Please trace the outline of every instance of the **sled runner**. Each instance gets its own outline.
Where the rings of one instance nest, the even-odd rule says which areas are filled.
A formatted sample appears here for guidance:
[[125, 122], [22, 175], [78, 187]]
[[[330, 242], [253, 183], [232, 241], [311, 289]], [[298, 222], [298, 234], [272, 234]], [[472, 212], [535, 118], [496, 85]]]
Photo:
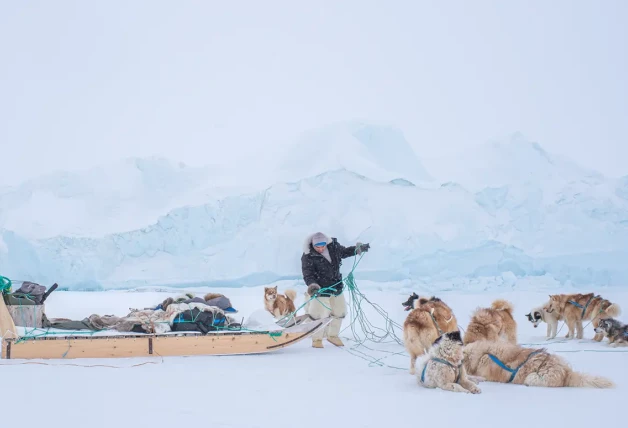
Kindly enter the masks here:
[[232, 355], [268, 353], [298, 343], [329, 323], [332, 319], [312, 320], [302, 317], [297, 323], [287, 328], [273, 331], [238, 331], [224, 330], [203, 334], [192, 332], [176, 332], [161, 334], [133, 334], [78, 336], [76, 335], [31, 337], [16, 339], [5, 339], [2, 344], [2, 359], [64, 359], [87, 358], [116, 358], [164, 356]]

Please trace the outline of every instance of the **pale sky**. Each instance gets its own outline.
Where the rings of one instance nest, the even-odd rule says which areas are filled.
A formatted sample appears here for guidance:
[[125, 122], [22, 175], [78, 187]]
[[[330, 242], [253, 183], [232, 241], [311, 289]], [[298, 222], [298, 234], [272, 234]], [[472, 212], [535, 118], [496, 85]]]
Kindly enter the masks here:
[[387, 123], [399, 127], [422, 158], [450, 153], [518, 130], [549, 150], [610, 175], [628, 175], [628, 1], [346, 1], [174, 1], [0, 1], [0, 151], [2, 162], [0, 185], [14, 183], [33, 175], [57, 169], [76, 169], [127, 156], [159, 155], [194, 165], [224, 161], [262, 150], [277, 151], [301, 131], [334, 122], [356, 119]]

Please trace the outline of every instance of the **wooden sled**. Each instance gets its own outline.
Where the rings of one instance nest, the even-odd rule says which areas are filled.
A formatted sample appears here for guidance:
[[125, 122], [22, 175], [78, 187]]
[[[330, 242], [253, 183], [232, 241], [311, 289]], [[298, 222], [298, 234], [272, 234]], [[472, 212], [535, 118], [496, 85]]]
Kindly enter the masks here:
[[329, 323], [332, 318], [326, 318], [321, 320], [305, 320], [283, 330], [258, 332], [236, 331], [219, 331], [204, 335], [193, 333], [177, 332], [159, 335], [150, 334], [99, 336], [69, 336], [60, 337], [48, 336], [17, 339], [5, 339], [2, 344], [2, 359], [65, 359], [88, 358], [117, 358], [163, 356], [230, 355], [256, 354], [274, 351], [298, 343]]

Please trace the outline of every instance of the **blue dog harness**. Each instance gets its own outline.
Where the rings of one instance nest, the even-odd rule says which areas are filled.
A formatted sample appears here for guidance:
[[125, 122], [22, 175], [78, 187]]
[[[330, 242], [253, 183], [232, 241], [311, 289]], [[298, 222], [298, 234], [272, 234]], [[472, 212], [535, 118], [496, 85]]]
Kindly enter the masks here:
[[461, 368], [463, 363], [457, 366], [455, 366], [451, 363], [445, 360], [438, 358], [431, 358], [431, 359], [427, 361], [422, 371], [421, 378], [421, 383], [425, 384], [425, 375], [427, 366], [430, 361], [432, 361], [447, 365], [456, 371], [457, 369], [457, 374], [456, 378], [455, 383], [459, 383], [461, 372]]
[[517, 367], [513, 369], [507, 366], [495, 356], [492, 354], [488, 354], [489, 358], [500, 367], [505, 370], [511, 373], [511, 376], [507, 383], [511, 383], [513, 381], [521, 367], [523, 367], [533, 355], [543, 352], [542, 348], [541, 350], [537, 350], [529, 354], [527, 358]]
[[585, 316], [586, 311], [589, 305], [593, 299], [600, 297], [599, 295], [597, 296], [595, 296], [595, 295], [591, 297], [584, 306], [583, 306], [577, 302], [570, 300], [567, 302], [579, 308], [582, 308], [582, 313], [581, 318], [584, 318]]

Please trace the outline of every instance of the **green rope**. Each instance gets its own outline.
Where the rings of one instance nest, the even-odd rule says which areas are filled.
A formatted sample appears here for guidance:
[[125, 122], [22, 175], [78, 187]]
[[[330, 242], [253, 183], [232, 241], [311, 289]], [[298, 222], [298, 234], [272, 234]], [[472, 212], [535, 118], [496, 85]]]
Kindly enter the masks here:
[[[403, 340], [398, 337], [395, 330], [403, 331], [403, 327], [389, 317], [388, 313], [379, 305], [369, 300], [359, 289], [355, 280], [354, 272], [364, 256], [364, 252], [359, 255], [355, 249], [353, 265], [347, 277], [330, 286], [321, 289], [307, 300], [293, 312], [283, 317], [279, 321], [294, 318], [299, 310], [303, 308], [311, 301], [315, 299], [327, 309], [332, 310], [317, 298], [326, 291], [335, 289], [338, 284], [345, 284], [338, 295], [344, 294], [346, 289], [349, 299], [350, 324], [340, 331], [342, 333], [349, 329], [353, 336], [350, 340], [355, 343], [349, 348], [340, 348], [350, 353], [369, 362], [369, 367], [377, 366], [403, 370], [407, 369], [382, 363], [382, 360], [389, 357], [405, 355], [405, 351], [399, 352], [377, 349], [367, 346], [368, 342], [380, 344], [393, 344], [403, 346]], [[375, 326], [369, 319], [365, 311], [366, 306], [370, 307], [384, 321], [384, 327]], [[374, 357], [369, 353], [378, 352], [388, 354], [381, 357]]]
[[11, 292], [12, 283], [10, 279], [6, 277], [2, 276], [0, 276], [0, 295], [5, 294], [7, 294]]
[[[404, 346], [403, 340], [396, 334], [395, 330], [403, 331], [403, 327], [393, 320], [381, 306], [369, 300], [359, 289], [352, 272], [347, 276], [346, 283], [349, 292], [351, 301], [349, 307], [351, 320], [348, 326], [343, 329], [341, 333], [350, 330], [353, 338], [348, 339], [354, 344], [349, 348], [341, 348], [351, 354], [369, 362], [369, 367], [386, 367], [394, 369], [407, 371], [407, 368], [386, 364], [382, 360], [395, 356], [402, 356], [409, 357], [405, 351], [392, 351], [381, 349], [376, 349], [367, 345], [369, 342], [379, 344], [393, 344], [397, 346]], [[364, 306], [370, 307], [384, 323], [384, 327], [375, 326], [369, 319], [365, 311]], [[376, 351], [387, 355], [379, 357], [372, 356]]]

